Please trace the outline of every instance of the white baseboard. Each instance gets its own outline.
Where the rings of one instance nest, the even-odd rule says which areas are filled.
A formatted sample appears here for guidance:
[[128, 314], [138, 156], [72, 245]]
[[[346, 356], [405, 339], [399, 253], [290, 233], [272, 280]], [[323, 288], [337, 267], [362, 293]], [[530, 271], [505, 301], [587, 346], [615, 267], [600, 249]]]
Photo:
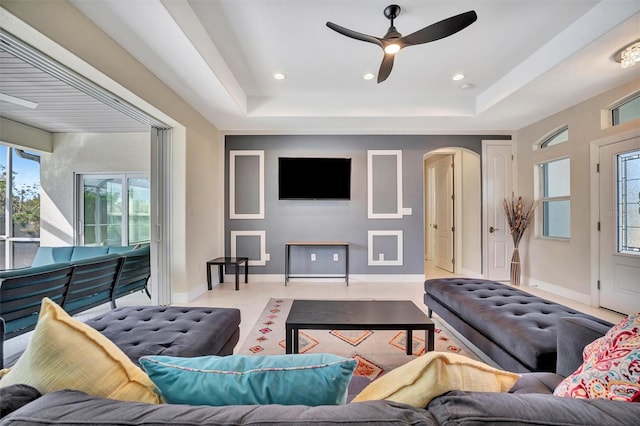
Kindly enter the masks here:
[[[194, 300], [203, 294], [208, 290], [207, 284], [205, 282], [203, 285], [187, 293], [172, 293], [171, 298], [171, 304], [185, 304], [190, 302]], [[214, 287], [218, 285], [216, 282], [211, 285]]]
[[580, 293], [557, 285], [534, 279], [529, 277], [525, 277], [525, 282], [529, 282], [528, 286], [552, 293], [558, 296], [566, 298], [586, 305], [591, 306], [591, 296], [588, 294]]
[[[364, 282], [423, 282], [425, 279], [423, 274], [349, 274], [349, 283]], [[253, 275], [249, 274], [249, 282], [259, 282], [284, 283], [284, 274], [257, 274]], [[330, 274], [328, 275], [320, 275], [325, 278], [290, 278], [290, 282], [317, 282], [321, 280], [340, 282], [344, 282], [344, 276], [335, 273], [335, 277]], [[233, 283], [235, 279], [235, 275], [225, 275], [225, 283], [231, 282]], [[243, 282], [243, 276], [240, 281]], [[309, 277], [313, 277], [312, 273]]]
[[353, 274], [349, 276], [349, 282], [366, 282], [379, 283], [410, 282], [415, 282], [422, 283], [426, 280], [424, 274]]
[[[383, 283], [410, 282], [423, 283], [425, 279], [424, 274], [376, 274], [372, 275], [358, 274], [349, 274], [349, 283], [359, 283], [363, 282], [372, 283]], [[203, 294], [207, 291], [207, 284], [203, 283], [201, 286], [187, 293], [172, 293], [171, 303], [176, 304], [183, 304], [191, 302]], [[249, 274], [249, 283], [279, 283], [284, 284], [284, 274]], [[336, 277], [322, 278], [290, 278], [290, 283], [297, 282], [306, 282], [313, 283], [322, 280], [339, 283], [344, 283], [344, 277], [336, 274]], [[231, 274], [224, 277], [224, 283], [233, 285], [235, 281], [235, 275]], [[244, 278], [242, 273], [240, 279], [241, 284], [244, 284]], [[221, 285], [216, 282], [211, 284], [214, 287]]]
[[[423, 274], [376, 274], [374, 275], [358, 274], [349, 275], [349, 283], [414, 283], [423, 283], [425, 279]], [[207, 292], [207, 284], [203, 283], [201, 286], [187, 293], [173, 293], [171, 296], [171, 303], [180, 304], [189, 303]], [[258, 274], [252, 275], [249, 272], [249, 284], [254, 283], [280, 283], [284, 284], [284, 274]], [[344, 283], [344, 277], [337, 274], [335, 276], [312, 278], [289, 278], [289, 282], [318, 282], [322, 280], [331, 282]], [[236, 279], [235, 275], [231, 274], [224, 277], [224, 283], [233, 285]], [[241, 273], [240, 283], [244, 285], [244, 277]], [[219, 286], [219, 283], [212, 283], [213, 288]]]
[[462, 277], [471, 278], [484, 278], [483, 274], [479, 272], [466, 269], [462, 269], [462, 270], [458, 272], [458, 274], [464, 276]]

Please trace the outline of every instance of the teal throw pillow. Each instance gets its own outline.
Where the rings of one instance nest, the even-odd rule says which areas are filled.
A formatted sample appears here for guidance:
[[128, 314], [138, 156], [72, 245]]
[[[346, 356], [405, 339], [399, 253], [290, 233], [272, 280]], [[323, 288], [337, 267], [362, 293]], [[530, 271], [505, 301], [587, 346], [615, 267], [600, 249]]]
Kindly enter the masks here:
[[224, 357], [210, 356], [188, 358], [165, 356], [145, 356], [140, 358], [140, 363], [160, 392], [166, 403], [221, 406], [228, 405], [254, 405], [271, 404], [316, 406], [321, 405], [337, 405], [346, 403], [348, 386], [357, 363], [354, 359], [349, 359], [330, 354], [294, 354], [290, 355], [256, 356], [233, 355]]

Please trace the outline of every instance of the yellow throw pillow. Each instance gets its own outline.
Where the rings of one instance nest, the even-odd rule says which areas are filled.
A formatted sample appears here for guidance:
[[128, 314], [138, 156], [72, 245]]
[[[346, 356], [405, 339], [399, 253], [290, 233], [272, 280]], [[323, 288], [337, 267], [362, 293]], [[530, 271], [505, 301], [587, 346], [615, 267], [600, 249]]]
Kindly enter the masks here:
[[153, 403], [160, 403], [159, 392], [145, 372], [137, 366], [111, 341], [91, 327], [70, 317], [62, 308], [48, 298], [43, 298], [39, 319], [27, 348], [16, 363], [0, 380], [0, 387], [5, 387], [15, 384], [25, 384], [35, 387], [43, 394], [64, 389], [79, 390], [92, 395], [119, 400]]
[[421, 408], [425, 408], [432, 399], [451, 390], [490, 392], [507, 392], [515, 383], [521, 375], [496, 369], [483, 363], [458, 354], [439, 352], [429, 352], [424, 355], [413, 360], [393, 370], [372, 382], [359, 394], [351, 402], [358, 402], [372, 400], [389, 400], [406, 404]]

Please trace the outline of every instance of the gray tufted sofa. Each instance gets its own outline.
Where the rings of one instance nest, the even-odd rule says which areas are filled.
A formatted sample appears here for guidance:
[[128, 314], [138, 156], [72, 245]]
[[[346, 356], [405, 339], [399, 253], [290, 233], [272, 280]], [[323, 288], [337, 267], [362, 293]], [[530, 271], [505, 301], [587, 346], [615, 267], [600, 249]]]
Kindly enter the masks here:
[[428, 306], [429, 317], [434, 312], [469, 340], [504, 369], [517, 372], [541, 371], [556, 372], [558, 320], [563, 317], [586, 318], [608, 327], [612, 324], [557, 303], [537, 297], [517, 288], [489, 280], [466, 278], [428, 279], [424, 284], [425, 293], [423, 302]]
[[[637, 425], [640, 417], [640, 404], [607, 400], [590, 400], [560, 397], [551, 394], [563, 375], [573, 371], [582, 363], [582, 348], [608, 330], [605, 326], [582, 318], [563, 318], [558, 325], [559, 345], [558, 373], [525, 373], [508, 393], [494, 393], [451, 391], [432, 400], [427, 407], [417, 408], [389, 401], [370, 401], [339, 405], [311, 406], [295, 405], [236, 405], [216, 407], [173, 404], [151, 404], [119, 401], [97, 397], [73, 390], [63, 390], [41, 396], [35, 389], [25, 389], [23, 385], [15, 385], [18, 389], [0, 388], [0, 418], [0, 426], [54, 425], [71, 424], [76, 426], [123, 425], [191, 426], [196, 425], [357, 425], [362, 426], [381, 425], [443, 426], [462, 425], [562, 425], [566, 426], [605, 425]], [[349, 400], [365, 385], [353, 382], [360, 377], [355, 377], [349, 387]]]
[[[164, 355], [190, 357], [209, 355], [231, 355], [239, 339], [240, 310], [233, 308], [158, 306], [132, 306], [118, 308], [89, 319], [85, 323], [99, 331], [118, 346], [135, 364], [139, 365], [138, 360], [142, 355]], [[22, 354], [18, 353], [5, 360], [5, 366], [12, 366]]]
[[240, 310], [232, 308], [180, 307], [174, 306], [136, 306], [117, 308], [106, 313], [87, 320], [86, 324], [96, 329], [117, 345], [136, 365], [141, 356], [152, 354], [159, 355], [190, 357], [209, 355], [231, 355], [239, 339]]

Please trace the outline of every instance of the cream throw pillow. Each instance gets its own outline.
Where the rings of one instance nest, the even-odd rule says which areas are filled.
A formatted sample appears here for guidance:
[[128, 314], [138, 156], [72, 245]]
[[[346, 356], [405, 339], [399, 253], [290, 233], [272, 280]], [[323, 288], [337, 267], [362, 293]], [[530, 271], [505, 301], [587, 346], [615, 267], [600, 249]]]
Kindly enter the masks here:
[[95, 329], [70, 317], [62, 308], [48, 298], [43, 298], [39, 319], [27, 348], [13, 367], [2, 371], [4, 375], [0, 380], [0, 387], [5, 387], [15, 384], [25, 384], [35, 387], [43, 394], [64, 389], [79, 390], [92, 395], [119, 400], [155, 403], [160, 403], [158, 391], [145, 372], [137, 366], [113, 343]]
[[429, 352], [424, 355], [413, 360], [393, 370], [372, 382], [359, 394], [351, 402], [358, 402], [372, 400], [389, 400], [407, 404], [424, 409], [433, 398], [452, 390], [491, 392], [506, 392], [513, 386], [521, 375], [499, 370], [483, 363], [458, 354], [439, 352]]

